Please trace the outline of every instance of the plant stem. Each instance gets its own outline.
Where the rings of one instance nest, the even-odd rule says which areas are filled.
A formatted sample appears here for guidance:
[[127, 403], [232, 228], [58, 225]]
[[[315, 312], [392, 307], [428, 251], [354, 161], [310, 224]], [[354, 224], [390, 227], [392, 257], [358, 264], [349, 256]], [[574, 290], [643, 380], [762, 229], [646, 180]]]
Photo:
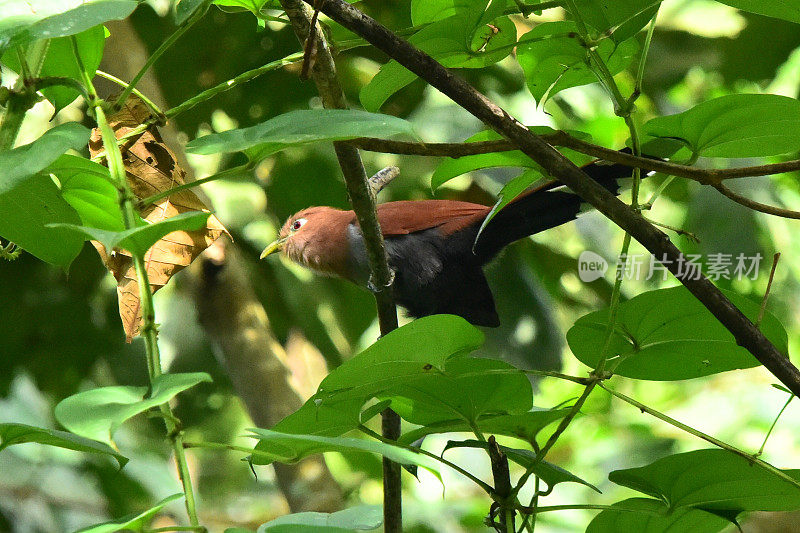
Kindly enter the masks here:
[[[164, 118], [164, 112], [142, 92], [134, 88], [131, 92], [140, 99], [158, 116]], [[113, 82], [124, 88], [129, 87], [129, 84], [118, 78], [110, 74], [100, 70], [96, 70], [96, 75]]]
[[800, 489], [800, 481], [794, 479], [779, 469], [757, 458], [757, 456], [746, 452], [678, 421], [661, 412], [657, 411], [642, 403], [621, 393], [607, 387], [601, 383], [598, 385], [610, 394], [651, 415], [669, 424], [725, 450], [726, 450], [750, 461], [761, 468], [777, 476], [796, 487]]
[[251, 171], [254, 166], [252, 163], [242, 165], [225, 170], [197, 180], [179, 185], [140, 200], [136, 203], [139, 207], [148, 206], [179, 191], [188, 189], [210, 182], [244, 174]]
[[755, 455], [757, 457], [763, 454], [767, 441], [776, 425], [779, 419], [792, 400], [796, 396], [790, 395], [785, 403], [778, 413], [765, 436], [764, 440], [761, 446], [758, 451]]
[[113, 108], [120, 108], [125, 102], [140, 80], [153, 65], [169, 47], [173, 44], [204, 15], [208, 7], [214, 0], [204, 0], [203, 5], [199, 8], [170, 35], [150, 56], [146, 62], [130, 83], [123, 91], [117, 99]]

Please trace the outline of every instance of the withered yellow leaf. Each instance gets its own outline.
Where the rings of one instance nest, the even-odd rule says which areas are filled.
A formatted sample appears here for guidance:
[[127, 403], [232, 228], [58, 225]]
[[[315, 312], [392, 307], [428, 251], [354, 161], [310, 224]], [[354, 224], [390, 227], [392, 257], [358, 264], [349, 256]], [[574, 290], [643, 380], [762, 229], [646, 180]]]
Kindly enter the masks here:
[[[153, 125], [139, 135], [120, 143], [128, 183], [137, 200], [142, 200], [185, 183], [186, 172], [178, 165], [175, 155], [163, 141], [157, 127]], [[223, 234], [229, 234], [216, 217], [211, 214], [204, 228], [194, 231], [176, 231], [167, 235], [150, 248], [144, 258], [151, 289], [154, 293], [166, 284], [173, 275], [190, 264], [197, 256]], [[106, 265], [118, 282], [118, 297], [120, 314], [128, 343], [140, 332], [142, 314], [137, 277], [130, 253], [124, 250], [106, 250], [100, 243], [92, 241]], [[188, 211], [208, 211], [207, 207], [191, 190], [185, 189], [141, 208], [140, 215], [147, 222], [156, 223]], [[138, 98], [131, 96], [123, 108], [108, 119], [118, 139], [151, 118], [150, 109]], [[101, 152], [103, 147], [99, 129], [92, 131], [89, 148], [92, 156]]]

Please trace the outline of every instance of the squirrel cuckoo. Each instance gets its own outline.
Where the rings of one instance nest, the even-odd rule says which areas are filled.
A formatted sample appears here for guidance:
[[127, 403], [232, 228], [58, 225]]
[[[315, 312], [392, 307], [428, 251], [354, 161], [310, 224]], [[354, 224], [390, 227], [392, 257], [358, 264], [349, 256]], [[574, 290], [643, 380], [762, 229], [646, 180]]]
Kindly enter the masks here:
[[[552, 182], [521, 195], [496, 214], [479, 235], [479, 230], [492, 207], [467, 202], [447, 200], [394, 201], [377, 205], [377, 215], [384, 238], [389, 266], [396, 273], [393, 287], [395, 301], [415, 317], [444, 313], [459, 315], [475, 325], [495, 327], [500, 324], [491, 290], [481, 269], [507, 245], [515, 241], [575, 219], [581, 210], [581, 198], [566, 190], [553, 190], [559, 184]], [[264, 249], [261, 258], [280, 251], [293, 261], [322, 274], [341, 277], [364, 287], [369, 287], [370, 271], [364, 241], [354, 213], [329, 207], [309, 207], [290, 217], [282, 227], [278, 239]], [[631, 176], [630, 167], [596, 161], [582, 168], [587, 174], [614, 194], [619, 194], [618, 179]]]

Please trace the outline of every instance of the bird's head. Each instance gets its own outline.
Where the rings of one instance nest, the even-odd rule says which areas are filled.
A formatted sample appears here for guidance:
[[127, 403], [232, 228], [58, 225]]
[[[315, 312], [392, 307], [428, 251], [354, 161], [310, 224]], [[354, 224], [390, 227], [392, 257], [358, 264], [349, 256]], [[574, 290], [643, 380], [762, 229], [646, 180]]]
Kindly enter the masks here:
[[347, 252], [347, 226], [353, 221], [353, 213], [323, 206], [307, 208], [290, 217], [281, 228], [278, 239], [267, 246], [261, 254], [262, 259], [276, 252], [281, 252], [293, 261], [308, 267], [325, 273], [342, 275], [343, 261]]

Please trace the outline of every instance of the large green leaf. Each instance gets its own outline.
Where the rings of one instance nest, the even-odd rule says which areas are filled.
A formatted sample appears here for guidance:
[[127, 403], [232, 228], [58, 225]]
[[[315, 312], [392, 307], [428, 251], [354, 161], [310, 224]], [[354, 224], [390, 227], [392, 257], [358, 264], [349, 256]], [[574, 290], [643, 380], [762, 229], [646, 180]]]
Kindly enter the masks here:
[[[570, 472], [556, 465], [543, 460], [536, 462], [536, 453], [530, 450], [510, 448], [498, 444], [499, 449], [506, 455], [508, 459], [521, 466], [532, 471], [538, 477], [547, 484], [549, 489], [562, 482], [572, 482], [582, 484], [591, 488], [597, 492], [601, 492], [597, 487], [576, 476]], [[488, 450], [489, 446], [488, 442], [473, 440], [449, 441], [441, 454], [452, 448], [476, 448]]]
[[0, 451], [12, 445], [32, 442], [52, 446], [88, 453], [112, 455], [116, 460], [121, 468], [128, 462], [128, 459], [106, 444], [85, 438], [81, 436], [61, 431], [15, 423], [0, 423]]
[[79, 530], [75, 533], [114, 533], [120, 531], [144, 531], [146, 526], [154, 516], [170, 503], [185, 496], [182, 492], [167, 497], [160, 501], [153, 507], [139, 514], [132, 514], [125, 517]]
[[613, 504], [614, 509], [604, 510], [595, 517], [586, 529], [586, 533], [617, 533], [621, 531], [627, 531], [639, 533], [715, 533], [730, 525], [729, 521], [721, 517], [708, 512], [697, 509], [687, 508], [671, 509], [661, 501], [647, 498], [631, 498]]
[[82, 247], [82, 239], [62, 229], [53, 229], [46, 226], [52, 223], [79, 223], [80, 219], [74, 209], [62, 198], [56, 185], [50, 177], [39, 173], [69, 149], [78, 149], [85, 146], [89, 138], [89, 130], [78, 123], [71, 122], [50, 129], [35, 141], [0, 154], [0, 214], [0, 236], [15, 243], [36, 257], [52, 264], [67, 267], [77, 255]]
[[33, 142], [5, 152], [0, 153], [0, 195], [5, 194], [25, 180], [33, 176], [56, 160], [68, 149], [81, 149], [87, 145], [89, 138], [89, 130], [76, 122], [70, 122], [55, 127], [47, 131], [39, 138]]
[[310, 512], [304, 512], [285, 515], [264, 524], [258, 528], [257, 533], [342, 533], [357, 530], [372, 530], [378, 528], [383, 522], [382, 508], [378, 506], [361, 505], [332, 513]]
[[[596, 0], [576, 0], [571, 4], [567, 4], [568, 9], [576, 7], [580, 18], [590, 27], [590, 32], [595, 38], [601, 35], [610, 35], [617, 42], [621, 42], [633, 36], [641, 30], [657, 12], [662, 0], [616, 0], [612, 2], [600, 2]], [[571, 18], [577, 18], [575, 13], [570, 12]]]
[[120, 231], [110, 231], [92, 227], [88, 227], [71, 224], [51, 224], [50, 227], [57, 227], [65, 229], [78, 235], [82, 235], [87, 240], [96, 240], [103, 244], [108, 251], [115, 248], [128, 250], [133, 254], [143, 256], [149, 248], [166, 235], [175, 231], [182, 230], [190, 231], [202, 228], [205, 224], [210, 213], [198, 211], [192, 211], [183, 213], [154, 224], [145, 224], [136, 228]]
[[[609, 346], [607, 367], [620, 375], [633, 378], [664, 381], [695, 378], [729, 370], [754, 367], [760, 364], [748, 351], [737, 344], [732, 335], [684, 286], [643, 293], [619, 305], [616, 327]], [[575, 356], [586, 365], [593, 367], [598, 363], [608, 323], [608, 309], [582, 316], [567, 333], [567, 341]], [[778, 320], [770, 313], [766, 313], [759, 327], [781, 353], [788, 353], [787, 333]], [[729, 291], [723, 291], [750, 320], [755, 320], [760, 310], [760, 305]]]
[[[517, 58], [524, 71], [527, 86], [541, 107], [545, 100], [564, 89], [596, 82], [597, 78], [589, 67], [587, 51], [576, 38], [577, 26], [571, 21], [541, 23], [523, 36], [517, 49]], [[604, 39], [595, 49], [612, 74], [620, 73], [632, 61], [638, 50], [638, 43], [632, 38], [617, 44], [610, 39]]]
[[391, 444], [373, 440], [342, 437], [328, 437], [317, 435], [308, 435], [289, 433], [284, 433], [258, 428], [249, 429], [259, 440], [253, 451], [251, 459], [254, 464], [265, 465], [276, 461], [284, 463], [295, 463], [310, 455], [326, 452], [349, 452], [354, 451], [378, 454], [400, 464], [421, 466], [439, 477], [439, 462], [423, 454]]
[[42, 172], [54, 175], [60, 184], [61, 196], [79, 214], [81, 225], [111, 231], [119, 231], [124, 230], [124, 224], [119, 206], [118, 194], [115, 186], [111, 183], [108, 169], [104, 166], [81, 157], [65, 154], [59, 158]]
[[448, 360], [442, 370], [432, 368], [428, 372], [396, 378], [394, 383], [380, 397], [391, 400], [391, 407], [404, 419], [415, 424], [424, 425], [460, 418], [470, 424], [476, 424], [479, 417], [492, 414], [520, 414], [528, 412], [532, 406], [532, 388], [527, 376], [507, 363], [495, 360], [470, 357], [456, 357]]
[[[516, 41], [516, 29], [514, 23], [503, 13], [506, 3], [502, 1], [472, 0], [450, 0], [446, 2], [432, 2], [432, 6], [421, 8], [415, 4], [412, 14], [416, 24], [430, 23], [407, 40], [448, 68], [480, 68], [497, 62], [509, 55]], [[393, 60], [383, 66], [379, 72], [361, 91], [360, 100], [365, 109], [376, 112], [390, 96], [418, 77]], [[443, 8], [436, 13], [438, 7]]]
[[[105, 29], [99, 25], [73, 36], [51, 39], [48, 44], [40, 73], [41, 77], [49, 76], [70, 78], [82, 82], [82, 75], [74, 56], [72, 38], [76, 39], [77, 43], [78, 53], [84, 66], [93, 77], [102, 59], [105, 37]], [[56, 113], [68, 105], [80, 95], [79, 91], [73, 88], [64, 86], [53, 86], [41, 89], [41, 93], [53, 104]], [[18, 56], [15, 50], [9, 50], [2, 58], [2, 62], [17, 72], [20, 72]]]
[[773, 156], [800, 150], [800, 101], [793, 98], [769, 94], [733, 94], [707, 101], [679, 114], [655, 118], [646, 123], [645, 128], [647, 133], [656, 137], [665, 137], [680, 140], [696, 154], [707, 157], [720, 157], [739, 158]]
[[0, 53], [9, 46], [21, 44], [39, 39], [49, 39], [77, 34], [110, 20], [120, 20], [130, 15], [139, 3], [132, 0], [29, 0], [23, 2], [16, 0], [0, 0], [0, 11], [3, 15], [0, 19]]
[[[533, 444], [539, 431], [550, 424], [563, 418], [570, 410], [566, 409], [535, 409], [527, 413], [479, 416], [475, 422], [475, 426], [485, 434], [502, 435], [516, 437]], [[427, 435], [434, 434], [457, 432], [473, 432], [473, 427], [462, 418], [439, 421], [431, 423], [412, 431], [403, 434], [399, 440], [401, 443], [410, 444]]]
[[98, 388], [78, 393], [61, 401], [55, 408], [56, 419], [71, 432], [91, 439], [111, 444], [113, 432], [129, 418], [168, 401], [179, 393], [201, 382], [211, 382], [211, 377], [205, 373], [162, 374], [154, 380], [150, 394], [148, 394], [148, 387], [116, 386]]
[[186, 147], [189, 153], [208, 154], [222, 152], [234, 152], [258, 147], [258, 156], [262, 157], [290, 146], [295, 146], [322, 141], [335, 141], [363, 137], [374, 137], [385, 138], [401, 135], [416, 137], [411, 124], [405, 120], [388, 115], [372, 113], [356, 110], [324, 109], [292, 111], [272, 118], [255, 126], [205, 136], [189, 142]]
[[434, 315], [413, 321], [387, 334], [371, 346], [335, 369], [322, 381], [317, 392], [301, 409], [279, 422], [273, 429], [282, 432], [337, 436], [358, 426], [362, 408], [367, 401], [390, 389], [399, 383], [420, 376], [444, 370], [446, 361], [453, 356], [471, 352], [483, 343], [483, 333], [462, 318], [452, 315]]
[[767, 1], [761, 0], [716, 0], [719, 2], [737, 8], [741, 10], [777, 18], [796, 23], [800, 23], [800, 4], [792, 0]]
[[[673, 509], [688, 507], [700, 509], [726, 516], [733, 516], [744, 511], [783, 511], [800, 509], [800, 483], [793, 483], [773, 473], [754, 465], [751, 460], [721, 449], [705, 449], [668, 456], [643, 467], [612, 471], [608, 478], [615, 483], [663, 500]], [[782, 470], [788, 477], [800, 482], [800, 470]]]

